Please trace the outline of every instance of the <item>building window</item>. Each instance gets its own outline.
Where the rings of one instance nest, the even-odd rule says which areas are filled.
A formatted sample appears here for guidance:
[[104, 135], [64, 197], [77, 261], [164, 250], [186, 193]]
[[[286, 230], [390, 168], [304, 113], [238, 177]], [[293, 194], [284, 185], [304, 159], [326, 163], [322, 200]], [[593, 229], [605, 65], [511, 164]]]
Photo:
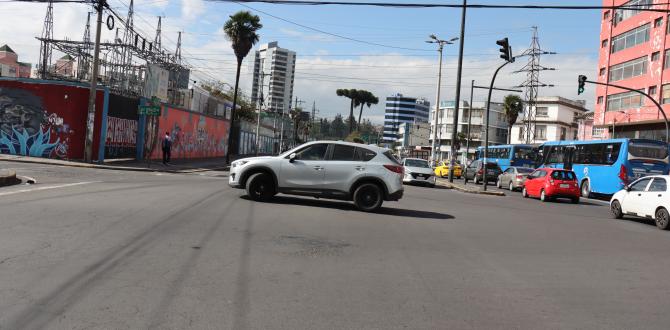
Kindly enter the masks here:
[[[607, 111], [616, 111], [624, 109], [635, 108], [643, 106], [643, 101], [642, 97], [639, 93], [635, 92], [625, 92], [623, 93], [613, 94], [607, 96]], [[670, 86], [669, 91], [670, 93]]]
[[537, 107], [536, 110], [536, 117], [548, 117], [548, 107]]
[[603, 102], [603, 98], [604, 100], [603, 96], [598, 96], [597, 100], [597, 104], [602, 104]]
[[660, 57], [660, 52], [655, 52], [653, 53], [652, 53], [651, 57], [651, 61], [657, 61]]
[[519, 126], [519, 133], [518, 140], [523, 141], [525, 138], [524, 126]]
[[648, 89], [648, 94], [653, 95], [655, 95], [657, 90], [657, 86], [650, 86]]
[[670, 103], [670, 84], [667, 84], [662, 86], [662, 102], [663, 104]]
[[610, 15], [610, 11], [608, 10], [604, 12], [603, 15], [603, 20], [605, 20], [609, 19]]
[[646, 74], [647, 70], [647, 66], [648, 58], [646, 56], [618, 64], [610, 67], [610, 73], [609, 80], [610, 82], [617, 81], [634, 77]]
[[628, 31], [618, 35], [612, 38], [611, 49], [611, 54], [637, 45], [645, 42], [649, 41], [649, 33], [650, 27], [648, 23], [642, 26]]
[[573, 122], [576, 122], [574, 123], [578, 122], [579, 113], [578, 112], [574, 112], [573, 115]]
[[654, 20], [654, 27], [657, 28], [662, 26], [663, 22], [663, 18], [661, 17]]
[[567, 131], [568, 130], [564, 127], [561, 127], [560, 134], [560, 139], [561, 141], [566, 139]]
[[535, 128], [535, 138], [539, 140], [546, 140], [546, 126], [544, 125], [537, 125]]
[[604, 127], [593, 127], [592, 130], [592, 137], [602, 137], [604, 133], [605, 129]]
[[600, 76], [604, 76], [606, 72], [606, 68], [600, 68], [599, 74]]
[[670, 49], [666, 49], [665, 51], [664, 58], [664, 69], [670, 68]]
[[627, 19], [636, 15], [652, 7], [653, 0], [632, 0], [620, 5], [623, 7], [627, 7], [627, 6], [639, 8], [637, 10], [625, 9], [616, 9], [615, 14], [614, 21], [617, 23]]
[[601, 48], [606, 48], [608, 45], [608, 39], [604, 39], [606, 40], [602, 40], [601, 44]]

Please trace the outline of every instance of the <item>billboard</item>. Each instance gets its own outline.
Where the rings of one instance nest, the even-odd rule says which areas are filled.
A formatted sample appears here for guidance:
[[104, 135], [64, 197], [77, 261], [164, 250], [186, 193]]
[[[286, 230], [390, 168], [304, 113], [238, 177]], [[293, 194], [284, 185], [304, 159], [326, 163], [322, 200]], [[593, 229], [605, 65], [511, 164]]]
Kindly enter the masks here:
[[168, 92], [169, 74], [168, 70], [164, 69], [159, 66], [155, 64], [149, 64], [147, 67], [147, 76], [145, 84], [144, 92], [143, 96], [148, 98], [157, 97], [164, 102], [168, 102]]

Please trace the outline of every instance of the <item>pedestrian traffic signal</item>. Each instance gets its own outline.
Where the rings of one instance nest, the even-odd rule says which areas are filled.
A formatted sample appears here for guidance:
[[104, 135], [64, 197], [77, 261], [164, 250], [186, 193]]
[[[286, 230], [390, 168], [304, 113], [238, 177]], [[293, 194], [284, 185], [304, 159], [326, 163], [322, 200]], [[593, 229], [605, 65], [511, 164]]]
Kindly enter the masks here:
[[509, 62], [513, 62], [514, 61], [512, 55], [512, 50], [509, 44], [508, 38], [505, 38], [500, 40], [496, 41], [496, 44], [500, 46], [500, 51], [501, 53], [500, 58], [501, 58]]
[[585, 82], [587, 81], [587, 77], [583, 75], [579, 75], [578, 78], [578, 95], [582, 94], [585, 90]]

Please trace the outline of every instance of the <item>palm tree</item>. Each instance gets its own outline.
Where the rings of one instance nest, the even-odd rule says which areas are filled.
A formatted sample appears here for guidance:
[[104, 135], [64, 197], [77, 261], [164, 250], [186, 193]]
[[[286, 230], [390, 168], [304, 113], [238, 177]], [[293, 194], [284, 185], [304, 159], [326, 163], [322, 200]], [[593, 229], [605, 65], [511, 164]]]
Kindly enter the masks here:
[[379, 103], [379, 99], [372, 93], [366, 90], [359, 90], [359, 100], [361, 108], [360, 109], [357, 123], [358, 125], [358, 130], [360, 130], [360, 126], [363, 108], [366, 104], [368, 108], [370, 108], [372, 104], [377, 104]]
[[354, 120], [353, 109], [360, 104], [359, 100], [361, 91], [354, 89], [337, 89], [336, 92], [337, 96], [343, 96], [350, 99], [350, 103], [349, 126], [349, 133], [353, 132], [353, 126]]
[[225, 23], [223, 29], [227, 37], [232, 43], [232, 47], [237, 60], [237, 68], [232, 108], [231, 113], [231, 121], [229, 138], [228, 143], [228, 151], [226, 155], [226, 162], [229, 163], [233, 145], [232, 141], [234, 136], [232, 133], [235, 119], [235, 111], [237, 104], [237, 100], [240, 72], [243, 59], [247, 56], [253, 45], [259, 41], [259, 36], [256, 32], [263, 27], [257, 15], [253, 15], [248, 11], [240, 11], [230, 17]]
[[505, 96], [503, 100], [503, 107], [504, 113], [507, 119], [508, 126], [508, 144], [511, 143], [511, 131], [512, 127], [517, 120], [519, 115], [523, 110], [523, 102], [521, 98], [516, 95], [510, 94]]

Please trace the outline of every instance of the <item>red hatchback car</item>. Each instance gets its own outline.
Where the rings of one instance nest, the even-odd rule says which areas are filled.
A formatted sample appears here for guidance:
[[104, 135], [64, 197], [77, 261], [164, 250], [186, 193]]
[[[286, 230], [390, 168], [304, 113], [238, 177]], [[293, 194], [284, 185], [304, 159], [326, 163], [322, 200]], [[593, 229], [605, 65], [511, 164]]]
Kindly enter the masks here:
[[572, 203], [579, 203], [580, 194], [580, 190], [575, 173], [573, 171], [549, 168], [540, 168], [529, 174], [527, 179], [524, 184], [522, 194], [524, 198], [531, 197], [539, 197], [543, 202], [551, 200], [555, 198], [567, 198], [571, 199]]

